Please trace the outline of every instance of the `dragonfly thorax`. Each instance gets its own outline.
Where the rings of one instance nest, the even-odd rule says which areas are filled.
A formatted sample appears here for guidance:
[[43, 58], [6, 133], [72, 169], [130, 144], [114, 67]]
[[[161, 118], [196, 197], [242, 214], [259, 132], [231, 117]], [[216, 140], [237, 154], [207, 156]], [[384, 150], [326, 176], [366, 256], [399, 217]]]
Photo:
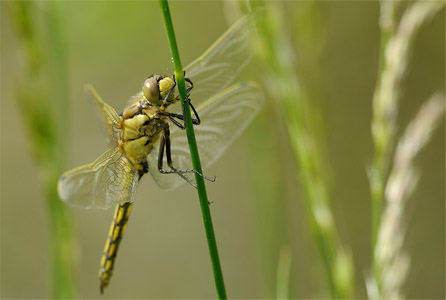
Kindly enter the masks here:
[[178, 100], [174, 93], [175, 83], [170, 77], [159, 75], [153, 75], [144, 80], [142, 91], [133, 98], [134, 102], [125, 108], [120, 115], [120, 120], [121, 138], [119, 142], [119, 146], [136, 168], [137, 170], [142, 171], [147, 163], [147, 157], [160, 137], [160, 135], [168, 126], [166, 119], [168, 115], [166, 108], [171, 104]]
[[159, 139], [161, 133], [166, 126], [168, 126], [165, 119], [165, 114], [161, 111], [161, 107], [153, 105], [143, 98], [124, 109], [120, 116], [121, 140], [120, 138], [119, 145], [121, 149], [136, 168], [139, 171], [143, 170], [145, 165], [147, 165], [147, 156], [152, 150], [154, 146]]

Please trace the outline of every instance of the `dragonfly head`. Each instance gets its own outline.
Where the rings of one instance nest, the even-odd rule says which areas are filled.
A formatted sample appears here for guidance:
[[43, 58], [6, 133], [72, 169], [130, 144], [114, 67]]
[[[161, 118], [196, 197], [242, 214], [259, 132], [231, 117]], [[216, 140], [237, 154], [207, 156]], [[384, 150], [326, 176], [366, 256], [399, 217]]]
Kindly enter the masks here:
[[152, 104], [157, 106], [161, 106], [165, 97], [168, 96], [169, 101], [174, 97], [174, 93], [172, 92], [169, 93], [174, 86], [174, 81], [169, 77], [164, 76], [160, 75], [152, 75], [145, 80], [143, 84], [143, 94], [146, 99]]

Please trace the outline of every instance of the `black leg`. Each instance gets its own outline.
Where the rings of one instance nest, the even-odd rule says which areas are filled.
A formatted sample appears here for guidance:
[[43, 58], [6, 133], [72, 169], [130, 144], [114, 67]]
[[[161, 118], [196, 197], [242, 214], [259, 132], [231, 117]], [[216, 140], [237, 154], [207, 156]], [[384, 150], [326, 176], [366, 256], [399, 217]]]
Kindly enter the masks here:
[[178, 126], [176, 122], [173, 123], [184, 130], [186, 128], [186, 124], [184, 116], [185, 116], [185, 105], [189, 105], [189, 106], [192, 110], [194, 114], [195, 118], [192, 118], [192, 123], [195, 125], [199, 125], [201, 124], [201, 120], [196, 110], [192, 104], [190, 100], [190, 98], [186, 98], [185, 101], [184, 105], [182, 105], [182, 115], [176, 114], [170, 114], [170, 116], [183, 120], [183, 126]]
[[[184, 115], [173, 113], [169, 113], [169, 115], [168, 116], [172, 123], [173, 123], [179, 128], [184, 130], [185, 128], [185, 122], [183, 122], [181, 123], [174, 119], [175, 118], [176, 118], [182, 121], [185, 121]], [[197, 118], [192, 118], [192, 123], [195, 125], [200, 125], [201, 123], [201, 121], [199, 117], [194, 108], [193, 107], [194, 114], [195, 114]]]
[[[185, 109], [186, 101], [191, 108], [192, 109], [196, 119], [192, 118], [193, 122], [194, 125], [198, 125], [202, 122], [201, 121], [197, 112], [191, 102], [190, 96], [190, 92], [193, 88], [194, 87], [193, 83], [190, 79], [185, 77], [185, 81], [190, 84], [188, 85], [186, 89], [187, 91], [187, 97], [185, 100], [185, 102], [182, 108], [183, 116], [181, 117], [176, 116], [178, 118], [182, 120], [183, 120], [183, 125], [184, 129], [186, 127], [184, 115], [185, 115]], [[184, 74], [185, 76], [185, 71]]]
[[[158, 161], [158, 169], [160, 173], [165, 174], [177, 174], [193, 186], [196, 187], [196, 184], [183, 174], [191, 173], [195, 173], [207, 180], [215, 183], [216, 178], [211, 179], [203, 175], [199, 172], [194, 169], [188, 170], [177, 170], [173, 165], [171, 156], [170, 137], [170, 131], [168, 125], [167, 125], [164, 130], [163, 136], [161, 137]], [[164, 170], [163, 168], [164, 148], [166, 148], [167, 161], [168, 165], [171, 170]]]
[[174, 119], [176, 117], [182, 120], [183, 120], [182, 115], [170, 113], [168, 117], [169, 117], [170, 121], [175, 125], [181, 129], [184, 130], [185, 128], [183, 124], [184, 123], [181, 123]]
[[165, 129], [164, 134], [166, 151], [167, 159], [168, 166], [172, 169], [173, 169], [173, 167], [171, 155], [171, 151], [170, 136], [170, 131], [168, 126], [166, 126]]
[[[193, 111], [194, 115], [195, 115], [196, 119], [193, 119], [192, 119], [194, 124], [199, 125], [201, 124], [201, 121], [199, 116], [197, 112], [191, 102], [189, 98], [189, 105]], [[194, 120], [197, 122], [195, 124]]]
[[160, 141], [159, 153], [158, 160], [158, 169], [162, 174], [163, 172], [163, 160], [164, 156], [165, 140], [164, 135], [162, 135]]
[[[185, 81], [189, 83], [190, 84], [187, 88], [187, 99], [185, 99], [185, 103], [187, 101], [189, 105], [193, 111], [194, 114], [196, 119], [195, 118], [195, 123], [193, 118], [193, 122], [195, 125], [199, 125], [201, 122], [201, 121], [197, 112], [191, 102], [191, 99], [189, 98], [190, 94], [190, 92], [193, 88], [194, 87], [193, 83], [189, 78], [185, 78]], [[183, 116], [184, 114], [184, 106], [183, 108]], [[185, 126], [185, 121], [184, 124]]]
[[189, 78], [185, 78], [185, 81], [190, 84], [186, 89], [188, 96], [190, 96], [190, 92], [193, 88], [194, 86], [192, 82]]
[[158, 169], [160, 173], [165, 173], [163, 174], [171, 173], [175, 173], [173, 172], [164, 170], [163, 168], [164, 150], [165, 149], [166, 149], [167, 161], [168, 165], [171, 169], [175, 169], [173, 167], [171, 155], [170, 136], [170, 131], [168, 126], [165, 126], [165, 128], [162, 136], [161, 136], [159, 152], [158, 161]]

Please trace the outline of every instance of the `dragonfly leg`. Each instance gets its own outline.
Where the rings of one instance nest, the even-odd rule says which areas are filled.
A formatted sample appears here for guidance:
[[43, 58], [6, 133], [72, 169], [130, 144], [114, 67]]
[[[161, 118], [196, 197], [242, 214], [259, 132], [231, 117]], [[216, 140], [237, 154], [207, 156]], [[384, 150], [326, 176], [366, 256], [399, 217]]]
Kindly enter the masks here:
[[[174, 124], [178, 127], [184, 130], [186, 128], [185, 115], [185, 109], [186, 101], [192, 110], [194, 114], [195, 118], [192, 118], [192, 123], [195, 125], [199, 125], [201, 124], [201, 120], [194, 106], [192, 105], [191, 100], [189, 97], [189, 92], [193, 87], [193, 83], [188, 78], [184, 78], [192, 85], [190, 85], [190, 89], [188, 91], [188, 96], [185, 100], [185, 105], [182, 106], [182, 114], [170, 113], [168, 116], [169, 118], [172, 122]], [[176, 118], [183, 121], [182, 124], [173, 118]]]
[[183, 122], [184, 128], [186, 127], [186, 124], [184, 116], [185, 116], [185, 109], [186, 101], [188, 105], [189, 105], [193, 112], [195, 116], [195, 120], [194, 118], [192, 118], [193, 122], [193, 124], [198, 125], [202, 124], [201, 123], [201, 121], [197, 112], [194, 106], [192, 105], [190, 97], [190, 92], [193, 88], [194, 86], [192, 82], [189, 78], [185, 78], [185, 81], [189, 83], [190, 84], [187, 88], [187, 96], [185, 100], [185, 102], [182, 108], [183, 115], [180, 117], [176, 117], [184, 121]]
[[167, 126], [167, 134], [168, 138], [166, 140], [165, 134], [166, 136], [166, 131], [161, 138], [160, 142], [160, 146], [158, 160], [158, 168], [159, 172], [163, 174], [167, 174], [176, 173], [181, 177], [187, 182], [196, 188], [196, 186], [195, 182], [182, 173], [177, 173], [175, 168], [174, 169], [173, 167], [171, 171], [165, 170], [163, 169], [164, 149], [165, 147], [168, 154], [168, 161], [169, 159], [172, 164], [171, 160], [170, 145], [170, 132], [168, 128]]
[[[182, 115], [178, 114], [170, 113], [169, 118], [175, 125], [184, 130], [186, 128], [185, 117], [184, 119], [185, 113], [185, 108], [186, 102], [191, 108], [194, 114], [195, 118], [191, 118], [194, 125], [200, 125], [201, 121], [197, 112], [194, 106], [192, 105], [190, 97], [190, 92], [193, 88], [194, 87], [193, 82], [189, 79], [191, 78], [184, 77], [185, 81], [189, 84], [186, 88], [187, 95], [185, 101], [184, 105], [182, 107]], [[182, 126], [178, 121], [173, 119], [174, 117], [183, 121], [183, 122]], [[174, 82], [174, 86], [176, 86], [176, 84], [175, 73], [172, 77]], [[179, 100], [179, 96], [177, 96], [177, 100]], [[185, 76], [185, 72], [184, 70], [184, 74]]]
[[[190, 84], [189, 85], [186, 89], [188, 98], [190, 96], [190, 92], [193, 88], [194, 87], [193, 82], [189, 79], [191, 78], [186, 78], [185, 76], [185, 81]], [[184, 73], [185, 75], [185, 72]]]
[[[193, 88], [194, 87], [193, 83], [190, 79], [190, 78], [185, 77], [185, 82], [189, 83], [189, 86], [186, 87], [187, 97], [191, 96], [190, 95], [190, 92]], [[174, 73], [172, 77], [175, 84], [176, 86], [176, 82], [175, 75]], [[184, 76], [186, 75], [186, 71], [183, 71]]]
[[[195, 116], [195, 120], [193, 117], [192, 120], [194, 125], [199, 125], [201, 124], [201, 120], [195, 108], [192, 104], [189, 97], [185, 100], [187, 101]], [[181, 119], [184, 115], [184, 110], [183, 112], [183, 116], [179, 117]], [[185, 126], [185, 121], [184, 124]]]
[[[178, 170], [173, 166], [173, 162], [171, 157], [170, 134], [169, 126], [165, 126], [164, 133], [160, 141], [160, 145], [158, 161], [158, 169], [160, 173], [165, 174], [177, 174], [193, 186], [196, 187], [196, 184], [189, 178], [184, 174], [191, 173], [195, 173], [207, 180], [215, 183], [216, 177], [210, 178], [205, 176], [196, 170], [195, 169], [185, 170]], [[164, 148], [166, 149], [166, 153], [167, 163], [170, 169], [171, 170], [164, 170], [163, 167], [164, 152]]]
[[[185, 120], [184, 115], [180, 114], [173, 113], [169, 113], [169, 115], [168, 116], [171, 122], [178, 127], [183, 130], [186, 128], [185, 125]], [[190, 104], [193, 109], [194, 113], [196, 116], [196, 118], [192, 118], [192, 123], [195, 125], [200, 125], [201, 123], [201, 121], [197, 113], [196, 112], [194, 107]], [[184, 122], [178, 122], [175, 118], [179, 119], [180, 120]]]

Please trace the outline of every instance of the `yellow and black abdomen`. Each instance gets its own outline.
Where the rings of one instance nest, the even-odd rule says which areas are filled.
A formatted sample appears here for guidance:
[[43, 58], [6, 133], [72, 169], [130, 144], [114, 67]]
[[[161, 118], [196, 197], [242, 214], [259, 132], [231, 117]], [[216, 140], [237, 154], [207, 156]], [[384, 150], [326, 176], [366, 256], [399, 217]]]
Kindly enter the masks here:
[[117, 205], [115, 212], [115, 216], [113, 221], [111, 225], [110, 231], [106, 242], [103, 255], [101, 261], [101, 267], [99, 271], [100, 285], [100, 290], [102, 295], [104, 289], [108, 286], [111, 277], [118, 248], [126, 227], [126, 226], [132, 206], [132, 203], [127, 202]]
[[[123, 111], [120, 116], [121, 138], [119, 142], [119, 146], [121, 150], [139, 172], [139, 178], [148, 171], [147, 156], [150, 152], [159, 138], [165, 123], [157, 114], [157, 109], [152, 107], [147, 107], [141, 102], [136, 102]], [[126, 202], [118, 205], [116, 209], [115, 214], [106, 243], [103, 256], [101, 262], [101, 267], [99, 273], [101, 294], [108, 285], [111, 277], [118, 248], [124, 232], [132, 205], [132, 203]]]

